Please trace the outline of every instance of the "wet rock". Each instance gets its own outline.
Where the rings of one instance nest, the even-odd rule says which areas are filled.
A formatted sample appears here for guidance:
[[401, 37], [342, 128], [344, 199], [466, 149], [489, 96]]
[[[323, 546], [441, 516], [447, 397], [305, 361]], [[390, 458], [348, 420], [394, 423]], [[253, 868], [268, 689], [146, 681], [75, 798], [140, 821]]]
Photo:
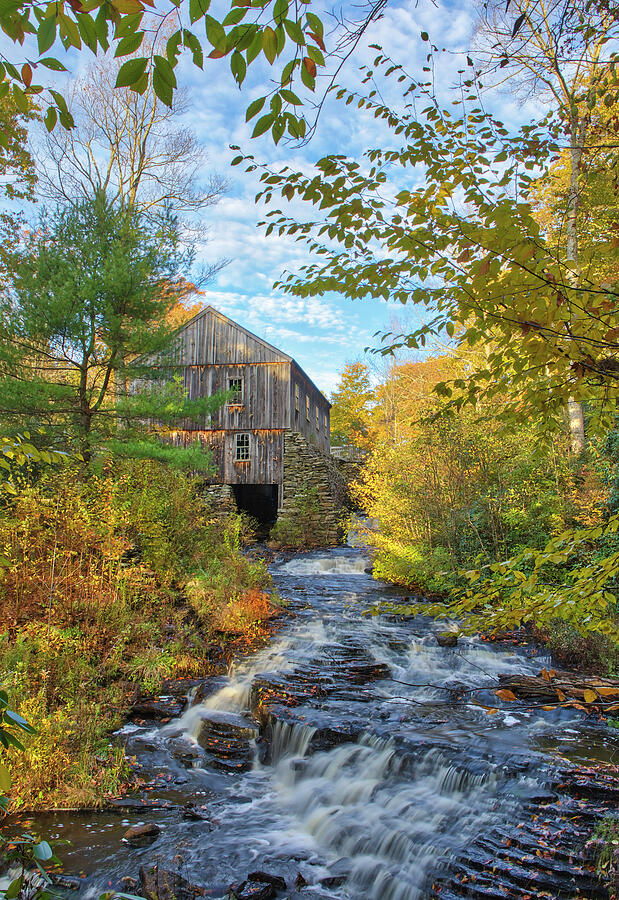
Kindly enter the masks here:
[[308, 885], [309, 883], [303, 876], [299, 871], [295, 880], [295, 887], [298, 889]]
[[63, 889], [64, 890], [79, 890], [82, 886], [79, 878], [76, 878], [60, 874], [56, 874], [51, 877], [54, 885]]
[[123, 892], [134, 892], [138, 889], [139, 885], [139, 880], [131, 876], [126, 876], [120, 879]]
[[237, 900], [273, 900], [276, 896], [276, 891], [272, 884], [257, 882], [258, 881], [247, 880], [236, 886], [231, 886], [231, 895]]
[[333, 888], [338, 887], [345, 883], [347, 879], [347, 875], [342, 874], [340, 875], [331, 875], [320, 879], [320, 884], [325, 887], [329, 888]]
[[172, 756], [187, 768], [192, 768], [196, 760], [204, 756], [204, 752], [186, 739], [180, 737], [169, 741], [168, 746]]
[[183, 808], [183, 818], [193, 821], [209, 821], [210, 817], [206, 810], [191, 803], [187, 803]]
[[130, 827], [124, 834], [124, 839], [130, 843], [143, 843], [154, 840], [161, 833], [161, 828], [155, 823], [146, 823]]
[[242, 772], [250, 769], [252, 765], [254, 752], [253, 741], [259, 735], [258, 726], [239, 715], [211, 711], [208, 718], [202, 719], [197, 739], [199, 744], [209, 755], [211, 764], [226, 771], [233, 771]]
[[441, 647], [453, 647], [457, 645], [458, 641], [458, 634], [455, 632], [444, 632], [436, 634], [436, 640], [437, 644]]
[[280, 876], [274, 875], [261, 871], [256, 871], [248, 874], [248, 881], [258, 882], [272, 885], [277, 890], [286, 891], [286, 881]]
[[157, 864], [147, 867], [141, 866], [139, 872], [139, 878], [141, 893], [148, 900], [192, 900], [205, 894], [205, 889], [193, 885], [177, 873], [160, 869]]
[[182, 713], [185, 705], [185, 698], [175, 698], [167, 696], [155, 697], [142, 698], [135, 703], [132, 707], [129, 714], [130, 718], [135, 719], [143, 719], [158, 720], [174, 718]]

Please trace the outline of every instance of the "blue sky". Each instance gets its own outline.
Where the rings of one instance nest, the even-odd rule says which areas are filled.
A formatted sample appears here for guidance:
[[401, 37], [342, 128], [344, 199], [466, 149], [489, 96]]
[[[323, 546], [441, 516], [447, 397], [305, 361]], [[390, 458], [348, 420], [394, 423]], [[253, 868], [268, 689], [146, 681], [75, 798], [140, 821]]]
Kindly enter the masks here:
[[[206, 149], [210, 169], [229, 179], [229, 191], [221, 201], [203, 214], [211, 232], [207, 245], [200, 249], [198, 263], [225, 258], [231, 261], [208, 286], [202, 301], [212, 305], [294, 357], [324, 392], [331, 393], [345, 364], [363, 356], [365, 346], [378, 346], [377, 331], [392, 331], [419, 324], [419, 315], [414, 309], [377, 300], [351, 301], [336, 295], [299, 299], [272, 288], [284, 270], [295, 271], [310, 260], [306, 247], [289, 238], [273, 235], [267, 238], [258, 226], [267, 211], [253, 202], [260, 185], [256, 176], [229, 165], [236, 152], [229, 149], [233, 143], [275, 169], [286, 165], [309, 172], [314, 161], [334, 152], [359, 157], [368, 147], [384, 145], [393, 138], [375, 119], [352, 106], [344, 107], [333, 98], [325, 104], [317, 132], [309, 144], [300, 148], [283, 142], [276, 148], [268, 135], [251, 141], [253, 123], [245, 124], [245, 109], [251, 100], [266, 93], [273, 73], [262, 57], [250, 69], [242, 90], [238, 89], [224, 60], [206, 60], [204, 72], [194, 68], [188, 59], [182, 60], [176, 73], [189, 105], [184, 119]], [[475, 4], [466, 0], [392, 0], [347, 63], [338, 82], [352, 88], [360, 85], [359, 65], [371, 62], [377, 53], [367, 45], [380, 43], [394, 60], [403, 62], [411, 74], [420, 75], [428, 48], [419, 35], [426, 30], [432, 42], [442, 48], [440, 86], [446, 101], [474, 37]], [[513, 121], [524, 116], [513, 96], [502, 95], [497, 106], [502, 118]], [[87, 54], [73, 55], [72, 75], [78, 75], [91, 61]], [[328, 23], [331, 6], [325, 2], [323, 19]], [[318, 10], [321, 0], [312, 0], [312, 9]], [[227, 0], [213, 0], [213, 6], [227, 4]], [[62, 90], [64, 76], [58, 76], [58, 85]], [[301, 215], [312, 215], [300, 206]]]
[[[362, 356], [365, 347], [379, 343], [374, 333], [416, 319], [415, 310], [378, 300], [354, 301], [335, 295], [301, 299], [272, 289], [282, 270], [294, 271], [310, 259], [304, 246], [287, 237], [265, 236], [256, 224], [264, 218], [265, 208], [254, 204], [258, 178], [228, 164], [237, 153], [228, 149], [234, 143], [275, 168], [288, 165], [308, 172], [313, 162], [332, 152], [359, 156], [367, 147], [380, 144], [386, 132], [374, 119], [358, 112], [354, 105], [345, 109], [334, 100], [325, 105], [316, 135], [308, 145], [301, 148], [283, 144], [276, 148], [268, 136], [250, 141], [252, 123], [246, 126], [244, 113], [249, 101], [265, 93], [264, 84], [271, 77], [267, 66], [252, 68], [241, 92], [223, 65], [212, 66], [208, 77], [188, 64], [182, 68], [181, 82], [189, 93], [191, 108], [187, 120], [206, 148], [212, 168], [230, 179], [230, 190], [217, 206], [207, 211], [206, 218], [211, 226], [210, 239], [202, 254], [209, 262], [222, 256], [232, 261], [206, 289], [206, 301], [294, 357], [325, 393], [332, 391], [345, 364]], [[409, 70], [420, 73], [428, 46], [419, 36], [426, 29], [435, 43], [459, 52], [469, 47], [474, 23], [471, 3], [434, 4], [428, 0], [420, 0], [420, 4], [397, 2], [390, 6], [341, 74], [340, 83], [353, 86], [359, 83], [359, 64], [371, 61], [377, 53], [366, 45], [376, 42], [388, 48], [391, 56], [405, 61]], [[460, 52], [446, 59], [445, 71], [455, 77], [464, 60]]]

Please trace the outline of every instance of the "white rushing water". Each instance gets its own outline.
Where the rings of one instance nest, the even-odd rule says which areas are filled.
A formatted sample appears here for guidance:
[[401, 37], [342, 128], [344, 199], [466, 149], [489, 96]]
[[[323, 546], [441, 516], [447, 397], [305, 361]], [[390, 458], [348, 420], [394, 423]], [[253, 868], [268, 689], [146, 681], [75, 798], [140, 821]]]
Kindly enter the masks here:
[[[189, 798], [208, 795], [209, 826], [170, 826], [157, 852], [174, 854], [181, 845], [187, 877], [199, 883], [229, 884], [254, 869], [281, 872], [291, 885], [299, 872], [312, 886], [307, 896], [337, 900], [423, 900], [434, 877], [447, 871], [449, 862], [494, 826], [513, 822], [525, 791], [535, 791], [535, 778], [511, 768], [515, 748], [524, 748], [531, 735], [548, 733], [549, 723], [536, 712], [510, 708], [489, 716], [477, 703], [480, 686], [494, 686], [498, 672], [536, 672], [546, 661], [538, 656], [527, 657], [520, 648], [495, 647], [475, 637], [460, 637], [456, 648], [439, 647], [434, 632], [457, 626], [419, 618], [403, 621], [396, 616], [362, 614], [394, 595], [365, 573], [369, 559], [357, 550], [303, 554], [272, 568], [280, 595], [291, 598], [290, 614], [269, 645], [237, 663], [210, 694], [188, 708], [180, 718], [141, 735], [156, 748], [158, 766], [167, 778], [177, 769]], [[213, 746], [202, 733], [219, 740], [219, 726], [237, 733], [247, 755], [244, 770], [227, 769], [212, 758]], [[256, 681], [284, 692], [262, 710], [253, 689]], [[196, 752], [184, 769], [172, 758], [179, 742]]]
[[331, 553], [315, 554], [307, 557], [299, 556], [279, 566], [278, 571], [286, 575], [348, 575], [363, 574], [370, 563], [367, 557], [359, 555], [343, 555], [339, 556]]

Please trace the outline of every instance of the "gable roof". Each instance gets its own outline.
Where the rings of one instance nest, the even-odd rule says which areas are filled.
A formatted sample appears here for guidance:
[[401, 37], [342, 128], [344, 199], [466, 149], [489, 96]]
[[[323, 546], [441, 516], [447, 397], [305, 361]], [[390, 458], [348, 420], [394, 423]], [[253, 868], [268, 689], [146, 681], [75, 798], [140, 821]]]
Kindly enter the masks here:
[[331, 403], [297, 362], [294, 358], [280, 350], [270, 343], [259, 337], [237, 322], [222, 313], [210, 304], [208, 304], [189, 320], [179, 327], [176, 334], [177, 337], [181, 335], [183, 331], [196, 323], [199, 319], [210, 315], [231, 326], [242, 333], [247, 337], [269, 351], [280, 360], [293, 363], [308, 382], [325, 400], [327, 404], [331, 407]]
[[282, 360], [292, 362], [293, 358], [258, 336], [227, 316], [222, 313], [209, 304], [201, 310], [189, 320], [179, 327], [177, 334], [188, 328], [201, 318], [211, 315], [241, 332], [246, 336], [266, 349]]

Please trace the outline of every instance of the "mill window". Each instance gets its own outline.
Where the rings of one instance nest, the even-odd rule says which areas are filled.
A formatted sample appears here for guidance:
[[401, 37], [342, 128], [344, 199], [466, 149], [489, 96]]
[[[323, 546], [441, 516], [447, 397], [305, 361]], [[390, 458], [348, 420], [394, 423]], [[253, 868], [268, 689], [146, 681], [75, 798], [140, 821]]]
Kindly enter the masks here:
[[326, 435], [328, 432], [328, 418], [326, 412], [324, 415], [324, 429]]
[[310, 399], [308, 395], [306, 398], [306, 418], [308, 422], [310, 419]]
[[316, 407], [316, 430], [319, 431], [320, 429], [320, 416], [318, 407]]
[[232, 404], [238, 404], [242, 403], [244, 394], [243, 385], [243, 378], [230, 378], [228, 388], [231, 393], [231, 397], [228, 402]]
[[240, 433], [236, 435], [235, 452], [235, 461], [248, 461], [250, 458], [250, 435], [247, 433]]
[[299, 412], [300, 408], [300, 396], [299, 385], [295, 383], [295, 408], [296, 412]]

